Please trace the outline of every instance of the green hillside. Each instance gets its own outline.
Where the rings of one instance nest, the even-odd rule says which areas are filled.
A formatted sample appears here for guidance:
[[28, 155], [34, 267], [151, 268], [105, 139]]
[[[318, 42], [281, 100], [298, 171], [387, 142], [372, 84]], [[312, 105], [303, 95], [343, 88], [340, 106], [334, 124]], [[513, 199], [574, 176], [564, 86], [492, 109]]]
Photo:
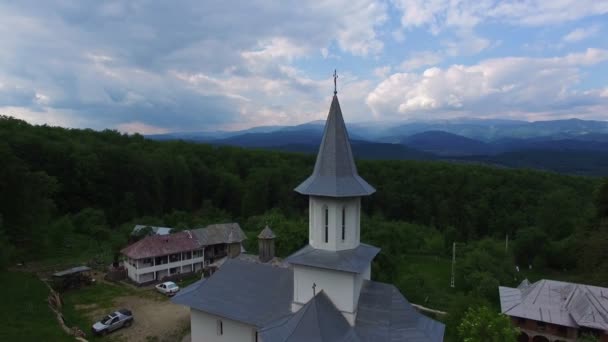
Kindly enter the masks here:
[[[75, 130], [31, 125], [15, 119], [0, 118], [0, 263], [4, 265], [23, 260], [51, 261], [96, 258], [110, 261], [125, 244], [134, 223], [171, 226], [183, 229], [223, 221], [238, 221], [250, 237], [245, 248], [254, 254], [257, 248], [255, 236], [267, 222], [278, 236], [277, 254], [286, 256], [307, 243], [307, 199], [292, 190], [309, 175], [314, 165], [314, 156], [270, 151], [257, 151], [192, 143], [150, 141], [138, 135], [130, 136], [111, 131]], [[608, 215], [608, 187], [600, 179], [561, 175], [537, 171], [500, 169], [486, 166], [414, 161], [358, 161], [359, 172], [378, 192], [363, 201], [362, 240], [383, 248], [374, 263], [373, 276], [376, 280], [395, 283], [411, 301], [441, 310], [459, 313], [465, 303], [479, 301], [497, 305], [497, 285], [514, 285], [526, 276], [536, 279], [544, 276], [603, 284], [608, 283], [608, 233], [603, 221]], [[452, 242], [457, 242], [458, 257], [455, 289], [449, 288]], [[515, 272], [515, 265], [533, 270], [524, 274]], [[509, 235], [509, 247], [505, 250], [505, 237]]]

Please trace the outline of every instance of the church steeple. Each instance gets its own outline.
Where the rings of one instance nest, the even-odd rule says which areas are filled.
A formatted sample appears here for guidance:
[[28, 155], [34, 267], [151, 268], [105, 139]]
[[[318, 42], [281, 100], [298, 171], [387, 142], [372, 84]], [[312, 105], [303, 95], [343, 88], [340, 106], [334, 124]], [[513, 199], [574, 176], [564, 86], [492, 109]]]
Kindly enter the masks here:
[[[360, 229], [361, 197], [371, 195], [376, 190], [359, 176], [355, 164], [347, 131], [342, 114], [336, 91], [335, 89], [321, 143], [312, 175], [294, 190], [309, 197], [309, 245], [287, 258], [288, 262], [294, 266], [294, 298], [291, 311], [297, 311], [315, 295], [317, 291], [323, 290], [352, 326], [355, 322], [359, 297], [364, 280], [370, 279], [372, 261], [379, 251], [376, 247], [360, 243]], [[334, 73], [334, 83], [338, 76]]]
[[352, 197], [372, 195], [376, 190], [359, 176], [357, 170], [354, 160], [347, 130], [344, 121], [337, 95], [334, 94], [330, 108], [316, 162], [312, 175], [298, 186], [294, 190], [301, 194], [313, 196], [342, 197]]
[[[355, 249], [360, 245], [360, 197], [373, 194], [376, 190], [359, 176], [354, 160], [348, 134], [336, 92], [333, 97], [316, 161], [312, 175], [294, 189], [297, 193], [309, 196], [309, 243], [313, 248], [331, 251], [337, 251]], [[337, 75], [333, 74], [336, 82]]]

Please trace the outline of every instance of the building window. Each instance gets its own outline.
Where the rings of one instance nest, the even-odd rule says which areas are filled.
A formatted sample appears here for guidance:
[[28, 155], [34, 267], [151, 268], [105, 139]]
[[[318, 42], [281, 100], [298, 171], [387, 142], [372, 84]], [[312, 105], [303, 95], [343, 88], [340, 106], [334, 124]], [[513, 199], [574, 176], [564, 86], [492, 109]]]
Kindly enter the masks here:
[[217, 320], [217, 335], [219, 336], [223, 335], [223, 324], [222, 320]]
[[325, 211], [324, 224], [325, 242], [326, 243], [328, 243], [328, 231], [329, 215], [329, 211], [327, 206], [325, 206]]
[[346, 219], [346, 207], [343, 207], [342, 210], [342, 238], [343, 242], [345, 239], [345, 235], [346, 231], [345, 227]]

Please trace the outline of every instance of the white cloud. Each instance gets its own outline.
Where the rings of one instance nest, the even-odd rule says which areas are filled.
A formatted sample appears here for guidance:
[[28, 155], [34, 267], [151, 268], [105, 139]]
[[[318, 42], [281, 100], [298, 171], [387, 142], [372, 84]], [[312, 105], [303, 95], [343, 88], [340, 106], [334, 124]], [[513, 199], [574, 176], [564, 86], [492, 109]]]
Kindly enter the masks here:
[[350, 52], [355, 55], [365, 56], [371, 54], [377, 54], [382, 51], [384, 44], [377, 36], [375, 27], [382, 25], [388, 18], [386, 5], [382, 2], [362, 0], [352, 0], [347, 2], [339, 9], [337, 15], [342, 17], [343, 22], [337, 32], [337, 38], [338, 44], [342, 50]]
[[488, 59], [472, 66], [452, 65], [446, 69], [430, 68], [421, 73], [395, 73], [377, 86], [368, 96], [366, 101], [376, 117], [385, 116], [397, 116], [413, 118], [420, 118], [430, 114], [439, 117], [468, 115], [479, 116], [500, 116], [515, 112], [527, 114], [542, 112], [558, 113], [566, 109], [571, 116], [573, 108], [577, 109], [577, 114], [585, 115], [579, 108], [590, 107], [601, 102], [597, 92], [581, 92], [574, 89], [580, 79], [580, 68], [608, 61], [608, 50], [589, 49], [584, 52], [551, 58], [531, 58], [515, 57]]
[[584, 28], [578, 28], [570, 32], [563, 37], [562, 40], [569, 43], [576, 42], [586, 39], [595, 35], [599, 32], [600, 27], [597, 25]]
[[474, 55], [482, 51], [491, 46], [491, 42], [487, 39], [476, 36], [473, 32], [469, 31], [458, 31], [456, 34], [456, 38], [452, 40], [445, 40], [441, 43], [445, 48], [446, 54], [450, 56], [467, 56]]
[[608, 2], [593, 0], [563, 0], [557, 1], [535, 0], [392, 0], [393, 4], [402, 12], [401, 21], [402, 25], [407, 28], [416, 27], [426, 27], [431, 32], [436, 34], [447, 27], [465, 29], [469, 30], [483, 22], [491, 21], [496, 22], [504, 22], [515, 25], [530, 26], [541, 26], [561, 23], [580, 19], [588, 16], [608, 14]]
[[373, 72], [376, 77], [381, 78], [386, 78], [388, 74], [389, 74], [391, 70], [391, 66], [382, 66], [384, 67], [379, 67], [374, 69]]
[[404, 61], [400, 64], [400, 68], [405, 71], [411, 71], [416, 70], [423, 66], [434, 65], [442, 61], [442, 57], [439, 53], [431, 51], [421, 51], [412, 53], [409, 58]]
[[48, 0], [42, 3], [26, 0], [18, 2], [0, 2], [0, 37], [0, 51], [12, 51], [0, 59], [0, 82], [10, 85], [0, 89], [0, 108], [30, 108], [33, 118], [38, 111], [79, 113], [78, 125], [100, 128], [136, 123], [128, 128], [164, 127], [173, 130], [213, 129], [244, 122], [255, 125], [274, 120], [292, 124], [319, 112], [326, 94], [331, 94], [331, 77], [314, 80], [292, 66], [301, 59], [313, 58], [320, 53], [327, 58], [341, 59], [345, 54], [375, 57], [383, 52], [384, 45], [377, 31], [387, 20], [387, 3], [371, 0], [341, 0], [306, 2], [291, 0], [270, 4], [264, 0], [245, 1], [233, 7], [214, 2], [188, 1], [179, 3], [118, 1], [90, 4]]

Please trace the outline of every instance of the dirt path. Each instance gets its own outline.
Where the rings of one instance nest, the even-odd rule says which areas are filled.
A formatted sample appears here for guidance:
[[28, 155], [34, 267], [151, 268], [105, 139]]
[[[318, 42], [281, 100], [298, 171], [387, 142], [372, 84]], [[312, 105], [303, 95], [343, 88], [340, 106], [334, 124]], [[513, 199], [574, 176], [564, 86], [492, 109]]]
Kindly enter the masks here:
[[[128, 328], [121, 329], [108, 335], [113, 341], [156, 341], [160, 342], [165, 341], [179, 341], [185, 334], [189, 332], [189, 310], [185, 307], [171, 303], [170, 301], [164, 298], [145, 298], [138, 296], [126, 296], [117, 298], [113, 301], [116, 308], [126, 308], [131, 310], [134, 315], [134, 322], [132, 326]], [[91, 315], [92, 318], [106, 314], [106, 312], [95, 310]]]

